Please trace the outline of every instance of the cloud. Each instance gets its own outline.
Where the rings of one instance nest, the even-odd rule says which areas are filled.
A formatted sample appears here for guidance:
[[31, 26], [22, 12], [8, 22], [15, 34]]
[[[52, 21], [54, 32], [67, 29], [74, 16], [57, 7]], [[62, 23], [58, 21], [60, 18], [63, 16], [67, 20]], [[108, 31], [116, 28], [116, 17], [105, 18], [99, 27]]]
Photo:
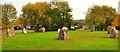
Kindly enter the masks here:
[[117, 12], [118, 10], [118, 1], [120, 0], [67, 0], [69, 4], [73, 10], [72, 12], [74, 19], [85, 19], [85, 13], [87, 12], [88, 8], [89, 8], [94, 5], [106, 5], [110, 6], [114, 8], [116, 8]]
[[[120, 0], [67, 0], [65, 1], [69, 1], [68, 2], [70, 6], [73, 10], [72, 12], [73, 16], [73, 19], [85, 19], [85, 13], [87, 12], [88, 8], [96, 4], [97, 5], [105, 5], [112, 6], [114, 9], [115, 7], [118, 12], [118, 1]], [[30, 2], [35, 3], [36, 2], [40, 2], [47, 1], [48, 2], [52, 0], [0, 0], [0, 4], [9, 3], [15, 6], [18, 12], [17, 15], [18, 16], [23, 13], [20, 11], [22, 10], [22, 6], [23, 6], [28, 3]]]

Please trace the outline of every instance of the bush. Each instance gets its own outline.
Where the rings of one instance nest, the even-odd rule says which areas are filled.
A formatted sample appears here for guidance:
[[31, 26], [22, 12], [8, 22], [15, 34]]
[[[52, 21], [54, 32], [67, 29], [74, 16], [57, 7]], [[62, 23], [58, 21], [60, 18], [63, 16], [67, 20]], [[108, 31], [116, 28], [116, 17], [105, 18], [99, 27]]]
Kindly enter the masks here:
[[20, 30], [23, 29], [19, 26], [15, 26], [14, 29], [16, 30]]
[[49, 29], [49, 26], [42, 26], [45, 27], [46, 31], [56, 31], [60, 28], [57, 26], [51, 26]]

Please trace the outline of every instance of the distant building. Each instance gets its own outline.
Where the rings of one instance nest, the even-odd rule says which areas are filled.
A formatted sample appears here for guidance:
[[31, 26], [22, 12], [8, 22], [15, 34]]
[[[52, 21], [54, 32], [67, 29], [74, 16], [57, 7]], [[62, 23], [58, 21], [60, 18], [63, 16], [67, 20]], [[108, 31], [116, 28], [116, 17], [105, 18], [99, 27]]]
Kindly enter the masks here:
[[82, 19], [80, 20], [75, 20], [73, 21], [84, 22], [86, 21]]
[[82, 19], [78, 20], [73, 20], [78, 22], [78, 23], [74, 25], [77, 27], [82, 28], [83, 26], [83, 24], [78, 24], [80, 23], [84, 23], [86, 21]]

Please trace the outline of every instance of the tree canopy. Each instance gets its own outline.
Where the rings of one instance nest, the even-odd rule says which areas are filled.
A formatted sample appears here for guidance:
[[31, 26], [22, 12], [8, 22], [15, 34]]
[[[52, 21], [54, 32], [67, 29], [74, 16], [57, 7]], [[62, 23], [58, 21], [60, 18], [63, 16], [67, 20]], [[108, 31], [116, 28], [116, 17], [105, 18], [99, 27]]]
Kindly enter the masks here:
[[29, 3], [24, 6], [23, 5], [22, 12], [23, 12], [22, 16], [27, 19], [25, 21], [28, 23], [24, 26], [30, 25], [28, 26], [36, 26], [38, 30], [39, 28], [39, 26], [49, 26], [49, 28], [52, 26], [59, 26], [60, 27], [65, 26], [70, 27], [72, 20], [72, 14], [69, 12], [72, 12], [72, 10], [69, 6], [69, 4], [65, 1], [59, 1], [55, 2], [53, 1], [49, 3], [45, 2], [36, 2], [35, 4], [33, 3]]
[[35, 25], [39, 24], [43, 25], [44, 24], [46, 20], [45, 20], [47, 16], [46, 11], [47, 13], [48, 8], [48, 4], [45, 2], [36, 2], [35, 4], [31, 3], [29, 3], [24, 6], [23, 7], [22, 9], [23, 13], [23, 17], [24, 17], [28, 18], [26, 20], [30, 23], [32, 23], [28, 25]]
[[70, 28], [70, 26], [72, 22], [72, 13], [71, 15], [72, 10], [69, 5], [68, 2], [64, 1], [53, 1], [50, 3], [51, 11], [49, 12], [50, 16], [50, 18], [51, 16], [54, 21], [51, 21], [58, 26], [59, 26], [60, 29], [62, 26], [66, 26]]
[[113, 21], [112, 22], [112, 26], [120, 26], [120, 22], [119, 18], [120, 20], [120, 15], [119, 15], [113, 19], [115, 20]]
[[88, 9], [87, 13], [86, 14], [86, 24], [91, 27], [93, 26], [97, 27], [101, 27], [106, 29], [107, 26], [110, 26], [112, 21], [113, 21], [114, 17], [118, 16], [117, 15], [117, 13], [115, 9], [116, 8], [109, 7], [111, 6], [104, 5], [100, 6], [96, 5]]
[[22, 16], [26, 18], [27, 24], [25, 26], [29, 25], [30, 26], [36, 26], [37, 28], [37, 32], [39, 29], [39, 25], [44, 25], [45, 24], [47, 20], [45, 19], [49, 16], [46, 14], [47, 10], [49, 10], [49, 5], [45, 2], [36, 2], [35, 4], [31, 3], [29, 3], [24, 6], [23, 6], [22, 10], [23, 12]]
[[9, 4], [5, 4], [3, 5], [2, 6], [2, 13], [1, 11], [2, 15], [2, 18], [1, 16], [2, 22], [2, 27], [5, 28], [6, 28], [6, 30], [9, 28], [13, 27], [14, 23], [16, 19], [16, 13], [17, 13], [16, 9], [13, 5]]

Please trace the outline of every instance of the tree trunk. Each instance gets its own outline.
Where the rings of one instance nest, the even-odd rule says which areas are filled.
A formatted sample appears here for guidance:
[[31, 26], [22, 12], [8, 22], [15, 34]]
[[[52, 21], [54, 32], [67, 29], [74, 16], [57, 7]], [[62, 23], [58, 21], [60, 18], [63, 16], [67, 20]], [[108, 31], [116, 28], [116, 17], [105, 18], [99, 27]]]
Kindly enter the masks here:
[[68, 24], [68, 29], [71, 29], [71, 24]]
[[49, 27], [50, 31], [52, 31], [51, 24], [50, 20], [49, 22]]
[[35, 32], [39, 32], [39, 24], [37, 24], [35, 31]]
[[6, 26], [6, 32], [8, 38], [8, 28]]

